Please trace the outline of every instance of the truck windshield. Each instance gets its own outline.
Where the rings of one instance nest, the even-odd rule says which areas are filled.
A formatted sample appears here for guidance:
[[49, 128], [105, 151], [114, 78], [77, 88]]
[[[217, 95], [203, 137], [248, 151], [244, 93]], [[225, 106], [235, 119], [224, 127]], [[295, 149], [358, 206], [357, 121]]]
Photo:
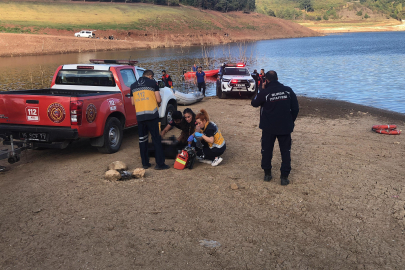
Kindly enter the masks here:
[[71, 85], [76, 85], [99, 86], [107, 86], [112, 87], [116, 86], [115, 81], [113, 75], [110, 71], [88, 70], [60, 70], [56, 78], [55, 82], [56, 84]]
[[224, 73], [224, 75], [233, 75], [248, 76], [250, 75], [248, 70], [245, 68], [225, 68]]

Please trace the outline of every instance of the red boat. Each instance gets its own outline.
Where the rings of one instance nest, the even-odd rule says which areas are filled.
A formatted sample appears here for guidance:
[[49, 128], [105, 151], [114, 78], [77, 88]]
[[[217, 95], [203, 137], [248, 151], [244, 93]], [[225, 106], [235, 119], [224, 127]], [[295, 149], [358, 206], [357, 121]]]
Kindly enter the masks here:
[[[207, 77], [211, 77], [215, 76], [219, 73], [219, 69], [215, 69], [217, 70], [211, 70], [203, 71]], [[195, 77], [195, 73], [197, 72], [191, 71], [193, 72], [188, 72], [184, 73], [184, 76], [187, 77]]]

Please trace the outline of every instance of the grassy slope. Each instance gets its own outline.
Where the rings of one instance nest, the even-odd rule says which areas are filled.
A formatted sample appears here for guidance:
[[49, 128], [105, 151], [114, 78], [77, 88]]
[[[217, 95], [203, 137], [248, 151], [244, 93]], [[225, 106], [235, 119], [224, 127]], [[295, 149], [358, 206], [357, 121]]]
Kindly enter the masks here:
[[208, 15], [192, 8], [159, 6], [147, 4], [102, 3], [95, 2], [89, 3], [51, 3], [29, 2], [12, 2], [8, 3], [0, 2], [1, 25], [5, 26], [9, 25], [22, 27], [47, 28], [61, 29], [68, 30], [85, 28], [101, 30], [112, 29], [126, 29], [145, 30], [148, 28], [154, 28], [157, 30], [163, 30], [180, 29], [185, 27], [194, 29], [213, 30], [219, 28]]
[[[277, 10], [298, 8], [300, 4], [296, 1], [286, 0], [256, 0], [256, 8], [258, 12], [266, 14], [266, 10], [270, 9], [276, 12]], [[332, 7], [336, 8], [344, 6], [349, 1], [345, 0], [312, 0], [312, 4], [315, 10], [314, 15], [324, 14], [322, 13]]]

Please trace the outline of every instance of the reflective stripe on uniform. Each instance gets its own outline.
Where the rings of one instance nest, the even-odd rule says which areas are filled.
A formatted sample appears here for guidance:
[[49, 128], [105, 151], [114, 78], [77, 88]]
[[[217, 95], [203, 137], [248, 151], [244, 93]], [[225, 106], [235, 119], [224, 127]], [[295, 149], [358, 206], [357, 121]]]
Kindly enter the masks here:
[[148, 140], [148, 135], [146, 135], [142, 137], [139, 137], [139, 143], [147, 142]]
[[147, 114], [153, 114], [157, 112], [158, 110], [158, 108], [155, 109], [151, 111], [147, 111], [147, 110], [139, 112], [137, 110], [136, 114], [137, 116]]

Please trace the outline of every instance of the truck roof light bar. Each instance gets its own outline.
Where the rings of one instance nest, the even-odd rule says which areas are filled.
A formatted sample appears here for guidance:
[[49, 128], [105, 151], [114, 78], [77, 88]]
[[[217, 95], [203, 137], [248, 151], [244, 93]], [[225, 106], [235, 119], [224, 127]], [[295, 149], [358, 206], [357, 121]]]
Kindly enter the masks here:
[[100, 59], [90, 59], [89, 61], [94, 64], [113, 64], [130, 65], [134, 65], [138, 63], [138, 61], [134, 60], [118, 60]]
[[245, 67], [246, 66], [245, 63], [239, 63], [235, 64], [225, 64], [225, 67]]

